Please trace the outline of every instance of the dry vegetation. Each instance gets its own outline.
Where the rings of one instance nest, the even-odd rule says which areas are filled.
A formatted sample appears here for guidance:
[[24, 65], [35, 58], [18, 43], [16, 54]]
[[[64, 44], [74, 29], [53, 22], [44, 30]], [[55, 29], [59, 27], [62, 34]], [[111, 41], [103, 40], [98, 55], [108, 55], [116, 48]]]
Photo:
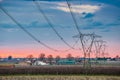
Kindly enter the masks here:
[[86, 69], [80, 66], [39, 66], [37, 67], [22, 67], [8, 68], [9, 67], [5, 68], [0, 68], [0, 75], [11, 75], [26, 74], [24, 75], [28, 74], [27, 75], [31, 74], [32, 75], [37, 75], [35, 74], [40, 75], [50, 75], [48, 74], [57, 75], [78, 75], [82, 74], [85, 75], [83, 74], [98, 75], [120, 75], [120, 67], [93, 67], [89, 69]]
[[[26, 67], [1, 67], [0, 70], [0, 80], [120, 80], [120, 67], [93, 67], [89, 69], [86, 69], [80, 66], [71, 66], [65, 65], [67, 66], [42, 66], [34, 67], [36, 66]], [[100, 76], [103, 75], [105, 76]]]
[[116, 76], [58, 76], [60, 75], [56, 76], [45, 75], [43, 76], [0, 76], [0, 80], [120, 80], [120, 77]]

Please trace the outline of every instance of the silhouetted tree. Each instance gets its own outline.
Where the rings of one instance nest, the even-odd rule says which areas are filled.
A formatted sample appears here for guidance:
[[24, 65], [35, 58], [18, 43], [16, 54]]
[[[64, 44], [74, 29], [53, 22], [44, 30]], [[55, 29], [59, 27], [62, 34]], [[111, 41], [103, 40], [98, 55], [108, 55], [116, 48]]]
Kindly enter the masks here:
[[48, 60], [50, 64], [52, 64], [53, 56], [52, 55], [48, 55]]
[[56, 62], [57, 62], [61, 59], [59, 55], [57, 56], [56, 56], [55, 60], [56, 58]]
[[118, 56], [117, 54], [115, 58], [119, 58], [119, 54]]
[[69, 53], [66, 58], [69, 60], [73, 60], [74, 59], [72, 55]]
[[119, 60], [120, 56], [119, 58], [119, 55], [116, 55], [115, 60]]
[[12, 58], [12, 56], [8, 56], [8, 60], [11, 60]]
[[33, 61], [34, 63], [33, 58], [34, 58], [33, 55], [28, 55], [27, 57], [28, 61], [29, 59], [31, 63], [29, 64], [32, 65]]
[[28, 55], [27, 58], [28, 59], [30, 60], [33, 59], [33, 55]]
[[2, 59], [0, 55], [0, 61]]
[[42, 52], [39, 56], [39, 60], [44, 61], [45, 59], [45, 54], [43, 53]]

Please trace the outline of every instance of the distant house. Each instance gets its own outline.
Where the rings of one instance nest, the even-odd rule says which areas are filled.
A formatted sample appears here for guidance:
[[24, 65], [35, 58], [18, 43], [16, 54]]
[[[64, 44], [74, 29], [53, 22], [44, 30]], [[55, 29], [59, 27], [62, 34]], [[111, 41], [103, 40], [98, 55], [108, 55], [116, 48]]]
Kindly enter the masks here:
[[102, 61], [106, 61], [107, 59], [111, 59], [109, 58], [97, 58], [97, 60]]
[[34, 65], [38, 65], [36, 66], [41, 65], [49, 65], [49, 64], [42, 61], [36, 61], [32, 64]]
[[17, 59], [11, 59], [3, 58], [0, 62], [2, 64], [6, 63], [7, 64], [15, 64], [19, 62]]
[[65, 59], [63, 60], [64, 59], [60, 60], [57, 62], [57, 64], [62, 65], [72, 65], [76, 63], [76, 61], [74, 60], [69, 60]]
[[47, 60], [43, 62], [50, 64], [51, 65], [52, 65], [56, 64], [56, 60], [54, 59], [50, 61], [51, 60], [45, 59]]

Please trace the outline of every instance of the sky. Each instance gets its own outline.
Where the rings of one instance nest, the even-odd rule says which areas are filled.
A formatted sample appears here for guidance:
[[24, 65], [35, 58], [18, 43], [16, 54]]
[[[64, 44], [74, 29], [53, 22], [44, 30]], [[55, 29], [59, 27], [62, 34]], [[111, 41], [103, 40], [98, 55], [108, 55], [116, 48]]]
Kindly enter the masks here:
[[[27, 34], [13, 21], [0, 9], [0, 56], [3, 57], [9, 57], [7, 56], [11, 55], [14, 57], [25, 57], [31, 54], [35, 56], [33, 57], [39, 57], [37, 56], [41, 53], [45, 53], [47, 57], [47, 55], [51, 54], [55, 57], [56, 55], [60, 55], [62, 57], [66, 57], [67, 54], [70, 53], [74, 56], [78, 56], [83, 57], [83, 53], [80, 41], [75, 45], [75, 49], [72, 49], [63, 42], [56, 34], [50, 26], [44, 17], [40, 12], [32, 0], [0, 0], [0, 6], [1, 6], [6, 9], [9, 14], [19, 23], [29, 32], [39, 40], [49, 46], [60, 51], [57, 51], [57, 52], [47, 48], [44, 46], [40, 44], [33, 39]], [[78, 24], [80, 32], [85, 34], [92, 33], [102, 36], [101, 40], [107, 41], [106, 42], [106, 48], [105, 53], [107, 53], [106, 56], [113, 57], [117, 56], [115, 55], [120, 55], [120, 4], [120, 0], [69, 0], [70, 5], [71, 3], [72, 11]], [[76, 28], [72, 17], [70, 13], [70, 11], [67, 5], [65, 0], [38, 0], [38, 2], [46, 16], [52, 24], [55, 29], [62, 37], [68, 44], [72, 46], [78, 39], [79, 38], [73, 38], [73, 36], [78, 35], [78, 32]], [[94, 50], [95, 51], [94, 47], [93, 45], [91, 56], [95, 56]], [[64, 51], [67, 50], [71, 49], [68, 51]]]

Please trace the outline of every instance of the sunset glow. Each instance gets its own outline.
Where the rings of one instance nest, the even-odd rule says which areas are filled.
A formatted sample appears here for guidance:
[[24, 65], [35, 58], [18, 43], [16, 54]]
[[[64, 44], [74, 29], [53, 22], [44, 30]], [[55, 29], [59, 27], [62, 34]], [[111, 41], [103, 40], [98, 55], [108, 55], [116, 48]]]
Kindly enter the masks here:
[[[76, 49], [72, 49], [68, 46], [71, 46], [76, 42], [77, 38], [73, 38], [73, 36], [78, 35], [79, 32], [77, 30], [75, 26], [75, 24], [69, 9], [65, 1], [53, 1], [49, 0], [45, 1], [38, 1], [39, 5], [40, 4], [43, 11], [49, 20], [47, 23], [47, 21], [39, 10], [32, 1], [22, 0], [14, 0], [16, 1], [8, 0], [0, 0], [0, 6], [1, 6], [21, 25], [25, 29], [22, 29], [16, 24], [14, 20], [13, 20], [7, 15], [5, 13], [1, 8], [0, 13], [0, 57], [5, 58], [11, 55], [15, 58], [23, 58], [29, 56], [27, 55], [32, 55], [37, 58], [38, 57], [40, 53], [45, 53], [46, 57], [51, 54], [54, 58], [58, 55], [62, 57], [66, 57], [67, 54], [72, 54], [72, 56], [77, 57], [77, 56], [82, 57], [84, 56], [80, 40], [74, 47]], [[79, 30], [83, 33], [94, 33], [98, 35], [102, 36], [102, 40], [106, 41], [106, 44], [105, 57], [115, 57], [116, 55], [120, 55], [120, 7], [119, 2], [115, 4], [112, 0], [107, 2], [108, 1], [98, 0], [83, 0], [80, 2], [76, 0], [71, 0], [73, 1], [70, 1], [72, 7], [73, 13], [78, 24]], [[95, 57], [95, 51], [94, 46], [93, 44], [92, 50], [91, 57]], [[53, 28], [51, 28], [49, 23], [50, 21], [53, 26]], [[62, 51], [55, 51], [50, 48], [56, 49]], [[68, 49], [70, 50], [66, 51], [64, 51]], [[43, 42], [45, 46], [42, 44]]]

